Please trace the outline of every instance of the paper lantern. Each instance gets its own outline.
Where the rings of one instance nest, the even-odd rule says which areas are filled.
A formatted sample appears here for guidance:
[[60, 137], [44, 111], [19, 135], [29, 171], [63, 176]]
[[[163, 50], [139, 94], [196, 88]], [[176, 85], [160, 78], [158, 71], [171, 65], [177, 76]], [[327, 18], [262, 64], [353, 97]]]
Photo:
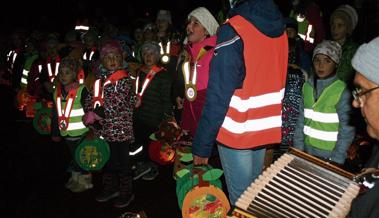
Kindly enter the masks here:
[[149, 145], [149, 155], [151, 159], [159, 164], [164, 165], [170, 164], [170, 163], [174, 162], [175, 158], [175, 150], [168, 144], [162, 141], [154, 141], [153, 139]]
[[230, 209], [230, 205], [228, 200], [222, 190], [222, 184], [219, 178], [222, 174], [222, 170], [213, 168], [209, 166], [205, 166], [195, 167], [195, 169], [192, 164], [177, 172], [178, 176], [176, 190], [179, 206], [181, 209], [183, 218], [202, 217], [211, 217], [215, 218], [217, 217], [224, 218]]
[[85, 138], [80, 141], [75, 151], [75, 160], [79, 166], [83, 169], [87, 171], [96, 171], [102, 169], [109, 159], [110, 155], [110, 149], [108, 143], [104, 140], [99, 138], [93, 137], [95, 138]]
[[33, 120], [33, 125], [36, 131], [41, 134], [43, 135], [47, 135], [50, 134], [51, 130], [52, 108], [41, 107], [36, 113]]

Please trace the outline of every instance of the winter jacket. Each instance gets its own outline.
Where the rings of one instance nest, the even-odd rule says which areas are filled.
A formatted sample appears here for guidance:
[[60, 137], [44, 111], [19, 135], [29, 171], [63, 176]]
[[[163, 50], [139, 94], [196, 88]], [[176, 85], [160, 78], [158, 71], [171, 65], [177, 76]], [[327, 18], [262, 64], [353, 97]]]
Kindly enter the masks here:
[[[304, 104], [300, 104], [299, 109], [299, 114], [294, 135], [294, 147], [304, 151], [312, 155], [323, 158], [336, 163], [343, 164], [346, 158], [347, 153], [346, 153], [354, 138], [355, 134], [355, 128], [349, 124], [352, 110], [351, 103], [351, 94], [349, 90], [345, 88], [336, 107], [337, 115], [338, 113], [339, 124], [337, 140], [334, 150], [330, 151], [318, 149], [304, 144], [304, 135], [303, 131], [304, 127]], [[311, 85], [316, 92], [314, 95], [315, 99], [318, 99], [325, 88], [332, 84], [337, 78], [336, 74], [335, 76], [325, 79], [317, 79], [317, 87], [314, 87], [314, 77], [308, 78], [310, 79], [306, 82]]]
[[[220, 28], [217, 35], [217, 44], [215, 49], [210, 67], [210, 76], [207, 89], [206, 100], [192, 146], [192, 153], [201, 157], [210, 157], [212, 148], [219, 130], [223, 122], [228, 109], [230, 101], [235, 89], [241, 88], [245, 77], [245, 71], [243, 53], [243, 43], [239, 36], [229, 24], [223, 24]], [[280, 11], [273, 1], [267, 0], [258, 0], [254, 1], [245, 1], [238, 7], [231, 10], [229, 18], [235, 15], [240, 15], [249, 21], [261, 32], [270, 37], [278, 37], [283, 34], [285, 27]]]

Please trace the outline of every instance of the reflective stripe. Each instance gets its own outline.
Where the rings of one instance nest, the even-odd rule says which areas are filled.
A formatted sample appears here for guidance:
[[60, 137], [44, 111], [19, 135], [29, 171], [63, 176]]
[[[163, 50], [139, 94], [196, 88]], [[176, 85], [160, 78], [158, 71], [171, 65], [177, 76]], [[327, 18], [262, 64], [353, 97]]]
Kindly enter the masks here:
[[310, 109], [304, 109], [304, 117], [310, 119], [314, 121], [325, 123], [339, 123], [338, 113], [327, 113], [317, 112]]
[[307, 32], [306, 41], [308, 41], [313, 44], [314, 42], [314, 38], [311, 37], [310, 34], [312, 31], [313, 27], [310, 23], [308, 26]]
[[93, 54], [94, 56], [94, 51], [91, 51], [89, 58], [89, 60], [92, 60]]
[[27, 77], [29, 72], [28, 70], [24, 69], [23, 70], [22, 74]]
[[139, 148], [132, 152], [131, 150], [129, 153], [129, 155], [133, 156], [141, 152], [142, 152], [143, 148], [143, 146], [140, 146]]
[[70, 116], [71, 117], [83, 116], [85, 114], [83, 109], [81, 108], [79, 109], [72, 109]]
[[82, 58], [84, 59], [82, 60], [87, 60], [86, 56], [86, 52], [84, 53]]
[[84, 129], [87, 127], [82, 123], [84, 122], [70, 122], [68, 125], [66, 132], [67, 131], [82, 129]]
[[160, 54], [163, 55], [164, 53], [164, 51], [162, 43], [161, 42], [159, 43], [160, 49]]
[[305, 133], [303, 134], [310, 136], [310, 137], [325, 141], [337, 141], [338, 131], [331, 132], [327, 131], [318, 130], [310, 127], [311, 126], [304, 126], [303, 132]]
[[299, 14], [298, 14], [296, 18], [297, 21], [299, 22], [303, 22], [305, 20], [305, 16], [303, 16]]
[[25, 78], [21, 78], [21, 83], [26, 85], [27, 83], [27, 79]]
[[265, 118], [250, 120], [248, 120], [242, 123], [237, 122], [231, 119], [230, 117], [226, 116], [222, 126], [224, 128], [230, 132], [237, 134], [240, 134], [248, 132], [265, 130], [268, 129], [272, 128], [281, 127], [282, 123], [282, 119], [280, 114], [279, 116], [273, 116]]
[[42, 70], [42, 65], [38, 65], [38, 70], [40, 74]]
[[89, 27], [87, 26], [81, 25], [77, 25], [76, 27], [75, 25], [75, 30], [89, 30]]
[[281, 104], [284, 94], [285, 89], [282, 89], [278, 92], [274, 92], [257, 96], [251, 97], [248, 99], [244, 100], [237, 96], [233, 96], [229, 105], [230, 107], [234, 108], [240, 112], [245, 112], [250, 109], [263, 107], [271, 105], [280, 104]]

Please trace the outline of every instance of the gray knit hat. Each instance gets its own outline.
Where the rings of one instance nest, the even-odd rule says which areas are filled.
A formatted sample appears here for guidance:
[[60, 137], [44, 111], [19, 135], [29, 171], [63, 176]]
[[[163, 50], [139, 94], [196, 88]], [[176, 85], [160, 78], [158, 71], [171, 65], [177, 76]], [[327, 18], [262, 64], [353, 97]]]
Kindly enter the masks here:
[[156, 20], [164, 20], [171, 24], [172, 24], [172, 20], [171, 13], [169, 10], [159, 10], [157, 14]]
[[365, 43], [360, 46], [356, 52], [352, 60], [352, 65], [355, 70], [363, 75], [368, 79], [373, 82], [379, 85], [379, 36], [372, 40], [368, 43]]
[[312, 60], [314, 59], [315, 55], [320, 54], [326, 55], [327, 56], [333, 60], [338, 65], [342, 54], [342, 49], [341, 47], [337, 42], [328, 40], [324, 40], [316, 46], [313, 52]]
[[160, 48], [159, 44], [158, 44], [155, 42], [145, 42], [141, 47], [141, 54], [145, 52], [146, 51], [150, 50], [154, 52], [155, 54], [159, 56], [160, 54]]
[[335, 17], [341, 18], [346, 23], [348, 31], [351, 34], [354, 30], [358, 22], [358, 15], [356, 11], [352, 6], [346, 4], [339, 6], [331, 15], [331, 20], [330, 18], [331, 23], [332, 21]]
[[199, 7], [195, 9], [188, 15], [188, 19], [190, 19], [191, 16], [195, 17], [208, 32], [211, 36], [216, 34], [217, 30], [219, 26], [218, 22], [216, 20], [212, 14], [204, 7]]

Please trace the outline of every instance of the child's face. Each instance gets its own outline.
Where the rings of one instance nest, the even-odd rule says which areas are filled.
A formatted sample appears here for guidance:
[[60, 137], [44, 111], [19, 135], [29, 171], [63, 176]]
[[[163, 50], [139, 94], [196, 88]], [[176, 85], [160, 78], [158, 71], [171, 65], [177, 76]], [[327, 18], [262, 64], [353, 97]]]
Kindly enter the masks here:
[[331, 35], [333, 40], [337, 41], [344, 40], [348, 35], [348, 29], [346, 23], [340, 18], [336, 17], [332, 20], [331, 25]]
[[106, 56], [102, 58], [102, 63], [105, 68], [110, 71], [114, 71], [120, 69], [122, 66], [123, 62], [123, 58], [122, 54], [115, 52], [111, 52], [106, 55]]
[[201, 23], [194, 17], [191, 16], [191, 17], [188, 22], [186, 29], [188, 40], [189, 42], [194, 43], [200, 42], [205, 39], [208, 33]]
[[76, 74], [71, 68], [67, 67], [62, 67], [64, 68], [60, 68], [59, 73], [59, 80], [63, 86], [68, 85], [74, 82], [76, 78]]
[[319, 78], [325, 78], [334, 73], [336, 67], [336, 63], [326, 55], [320, 54], [316, 54], [313, 60], [313, 64], [315, 71], [315, 72]]
[[154, 51], [150, 50], [147, 50], [142, 53], [142, 55], [143, 61], [146, 66], [149, 67], [153, 66], [153, 65], [157, 64], [159, 56], [158, 58], [157, 55]]

